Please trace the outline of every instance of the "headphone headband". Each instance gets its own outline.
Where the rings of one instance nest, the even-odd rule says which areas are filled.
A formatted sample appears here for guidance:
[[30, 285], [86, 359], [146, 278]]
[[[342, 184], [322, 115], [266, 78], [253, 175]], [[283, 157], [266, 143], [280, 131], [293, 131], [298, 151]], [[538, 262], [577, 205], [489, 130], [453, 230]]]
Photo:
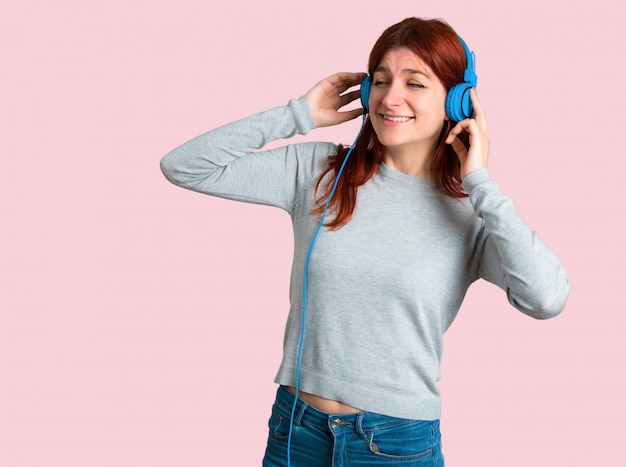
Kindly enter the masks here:
[[477, 76], [475, 70], [475, 54], [471, 51], [466, 43], [460, 35], [458, 37], [464, 49], [466, 57], [466, 69], [464, 72], [464, 82], [472, 85], [472, 87], [475, 87], [477, 83]]

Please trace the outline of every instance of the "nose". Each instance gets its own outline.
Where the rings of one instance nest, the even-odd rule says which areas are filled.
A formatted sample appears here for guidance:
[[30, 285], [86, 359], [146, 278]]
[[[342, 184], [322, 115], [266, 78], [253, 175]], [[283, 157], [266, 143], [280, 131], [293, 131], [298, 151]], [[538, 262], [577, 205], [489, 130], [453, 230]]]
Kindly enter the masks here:
[[383, 97], [382, 102], [386, 107], [391, 108], [397, 106], [401, 104], [403, 99], [403, 92], [400, 85], [397, 83], [392, 82], [387, 88], [384, 96]]

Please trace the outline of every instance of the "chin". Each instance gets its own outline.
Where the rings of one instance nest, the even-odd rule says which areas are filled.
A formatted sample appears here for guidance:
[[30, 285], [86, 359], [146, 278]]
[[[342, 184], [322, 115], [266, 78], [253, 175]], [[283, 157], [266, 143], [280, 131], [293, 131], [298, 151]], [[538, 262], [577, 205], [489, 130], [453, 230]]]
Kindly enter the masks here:
[[406, 135], [393, 134], [389, 134], [385, 132], [381, 132], [380, 134], [377, 134], [378, 139], [383, 146], [389, 148], [407, 146], [413, 145], [417, 142], [414, 137], [410, 138], [407, 138]]

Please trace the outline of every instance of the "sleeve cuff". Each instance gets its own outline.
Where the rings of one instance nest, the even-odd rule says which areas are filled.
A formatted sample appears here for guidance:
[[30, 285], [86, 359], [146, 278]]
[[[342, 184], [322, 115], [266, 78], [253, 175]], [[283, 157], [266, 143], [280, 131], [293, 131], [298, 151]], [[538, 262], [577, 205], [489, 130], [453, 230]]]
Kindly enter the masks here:
[[299, 98], [290, 100], [288, 104], [292, 111], [294, 116], [294, 120], [299, 134], [305, 135], [312, 130], [315, 129], [315, 125], [311, 109], [304, 95]]
[[467, 175], [462, 182], [462, 187], [467, 193], [471, 193], [475, 187], [485, 182], [491, 181], [491, 179], [488, 171], [485, 167], [474, 171]]

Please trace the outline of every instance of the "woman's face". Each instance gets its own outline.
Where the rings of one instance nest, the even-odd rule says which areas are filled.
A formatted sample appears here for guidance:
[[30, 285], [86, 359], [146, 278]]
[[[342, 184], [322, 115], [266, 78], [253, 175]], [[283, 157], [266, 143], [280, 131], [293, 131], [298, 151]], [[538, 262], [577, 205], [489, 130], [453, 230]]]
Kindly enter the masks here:
[[425, 151], [433, 152], [437, 145], [446, 117], [445, 109], [446, 91], [439, 79], [422, 59], [406, 47], [387, 51], [371, 78], [373, 82], [369, 103], [371, 121], [379, 140], [389, 154], [410, 151]]

